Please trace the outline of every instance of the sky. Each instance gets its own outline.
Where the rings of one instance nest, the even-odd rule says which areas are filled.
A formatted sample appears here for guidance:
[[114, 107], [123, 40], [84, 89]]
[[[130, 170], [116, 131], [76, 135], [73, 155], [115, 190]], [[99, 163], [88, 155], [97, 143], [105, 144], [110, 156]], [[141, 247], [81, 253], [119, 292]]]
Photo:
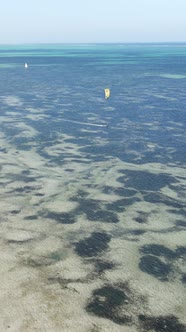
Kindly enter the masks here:
[[142, 42], [186, 42], [186, 0], [6, 0], [2, 0], [0, 8], [0, 44], [25, 43], [98, 43], [111, 42], [115, 43]]

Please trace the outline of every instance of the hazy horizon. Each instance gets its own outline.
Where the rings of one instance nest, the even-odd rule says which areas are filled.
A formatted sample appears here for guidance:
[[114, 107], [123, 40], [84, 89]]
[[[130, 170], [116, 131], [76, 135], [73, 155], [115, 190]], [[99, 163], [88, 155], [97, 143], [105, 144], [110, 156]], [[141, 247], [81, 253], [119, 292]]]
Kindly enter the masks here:
[[90, 2], [83, 0], [76, 1], [70, 0], [67, 3], [59, 0], [42, 0], [38, 1], [34, 0], [30, 3], [25, 4], [23, 0], [16, 1], [8, 0], [1, 5], [0, 22], [0, 28], [3, 32], [0, 36], [0, 44], [19, 44], [68, 43], [76, 43], [80, 44], [85, 43], [143, 43], [181, 43], [186, 41], [185, 30], [186, 32], [186, 22], [185, 18], [186, 6], [186, 0], [180, 0], [174, 1], [164, 0], [163, 2], [160, 0], [141, 0], [139, 5], [139, 0], [131, 0], [130, 3], [126, 0], [116, 0], [110, 3], [106, 0]]
[[147, 44], [156, 45], [166, 45], [176, 44], [181, 45], [181, 44], [185, 45], [186, 44], [186, 40], [184, 41], [169, 41], [171, 42], [164, 40], [166, 41], [156, 41], [152, 42], [150, 41], [142, 42], [136, 41], [138, 42], [132, 41], [134, 42], [115, 42], [109, 41], [111, 42], [24, 42], [20, 43], [16, 42], [6, 43], [0, 43], [0, 46], [12, 46], [16, 45], [21, 46], [43, 45], [43, 46], [46, 45], [111, 45], [109, 44], [117, 45], [121, 44], [122, 45], [149, 45]]

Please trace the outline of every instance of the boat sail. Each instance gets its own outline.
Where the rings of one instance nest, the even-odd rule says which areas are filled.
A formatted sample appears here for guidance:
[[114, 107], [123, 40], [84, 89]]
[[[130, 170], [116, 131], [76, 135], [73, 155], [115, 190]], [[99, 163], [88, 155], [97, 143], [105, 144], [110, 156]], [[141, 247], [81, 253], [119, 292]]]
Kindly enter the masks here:
[[110, 89], [109, 88], [105, 88], [104, 90], [105, 94], [105, 99], [108, 99], [110, 96]]
[[26, 62], [25, 64], [25, 69], [29, 68], [28, 67], [28, 64]]

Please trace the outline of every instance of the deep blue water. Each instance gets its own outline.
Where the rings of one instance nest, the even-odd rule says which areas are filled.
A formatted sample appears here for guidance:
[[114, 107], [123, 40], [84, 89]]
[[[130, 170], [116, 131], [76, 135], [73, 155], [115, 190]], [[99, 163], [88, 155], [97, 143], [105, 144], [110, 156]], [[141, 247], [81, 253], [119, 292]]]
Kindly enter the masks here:
[[[89, 158], [104, 158], [108, 156], [114, 156], [126, 161], [134, 163], [159, 162], [167, 164], [170, 159], [170, 149], [172, 149], [171, 156], [171, 161], [181, 165], [185, 162], [185, 100], [186, 74], [186, 45], [153, 45], [147, 45], [96, 45], [80, 47], [67, 45], [55, 47], [30, 47], [26, 49], [17, 47], [9, 50], [1, 49], [0, 64], [10, 65], [10, 68], [1, 68], [1, 76], [0, 87], [2, 96], [15, 95], [23, 99], [26, 104], [36, 108], [44, 108], [48, 121], [32, 121], [27, 119], [25, 122], [37, 129], [40, 133], [38, 138], [41, 142], [39, 149], [48, 144], [48, 135], [55, 139], [56, 132], [60, 130], [73, 135]], [[94, 134], [80, 132], [81, 127], [86, 127], [90, 114], [94, 114], [97, 124], [108, 124], [108, 127], [101, 129]], [[99, 148], [91, 141], [95, 135], [101, 139], [107, 139], [106, 144]], [[111, 90], [111, 98], [106, 102], [103, 98], [103, 89], [108, 86]], [[148, 142], [158, 145], [154, 152], [149, 151], [146, 147]], [[23, 118], [27, 111], [22, 107], [14, 107], [13, 112], [20, 111]], [[134, 155], [131, 151], [137, 150], [141, 155], [140, 160], [135, 160]], [[23, 148], [25, 142], [17, 141], [19, 148]], [[28, 70], [24, 71], [24, 61], [29, 64]], [[63, 120], [71, 120], [83, 123], [76, 123]], [[1, 113], [6, 112], [6, 108], [2, 108]]]

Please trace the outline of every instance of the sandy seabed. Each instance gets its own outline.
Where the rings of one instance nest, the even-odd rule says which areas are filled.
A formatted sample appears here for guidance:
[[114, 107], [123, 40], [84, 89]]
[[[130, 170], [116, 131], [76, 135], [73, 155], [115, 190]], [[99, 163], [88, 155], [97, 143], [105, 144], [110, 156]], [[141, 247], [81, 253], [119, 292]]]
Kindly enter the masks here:
[[[132, 193], [126, 192], [125, 201], [121, 201], [119, 190], [123, 187], [118, 180], [124, 172], [148, 172], [156, 175], [162, 173], [175, 178], [179, 178], [179, 189], [184, 187], [183, 169], [176, 166], [165, 166], [154, 164], [135, 165], [123, 162], [116, 158], [111, 158], [106, 161], [87, 163], [86, 157], [79, 150], [77, 145], [66, 143], [67, 137], [62, 135], [56, 144], [46, 150], [50, 156], [66, 154], [66, 161], [64, 166], [49, 165], [45, 159], [38, 154], [34, 146], [28, 151], [19, 151], [7, 142], [5, 137], [1, 133], [1, 172], [0, 207], [1, 211], [0, 244], [1, 249], [0, 276], [0, 331], [75, 331], [79, 332], [114, 331], [134, 332], [139, 331], [172, 331], [171, 318], [178, 329], [174, 332], [183, 331], [186, 314], [185, 309], [184, 285], [186, 272], [184, 264], [184, 252], [185, 239], [183, 218], [178, 205], [184, 202], [185, 198], [176, 187], [163, 186], [159, 191], [160, 197], [156, 204], [144, 200], [139, 189]], [[20, 124], [21, 132], [34, 136], [34, 130]], [[157, 324], [153, 323], [152, 317], [156, 317], [156, 322], [162, 317], [168, 317], [167, 322]], [[161, 195], [167, 198], [168, 205], [160, 201]], [[116, 297], [116, 301], [111, 299], [110, 288]], [[81, 163], [73, 159], [81, 159]], [[93, 237], [98, 237], [98, 243]], [[171, 204], [175, 205], [174, 212]]]
[[[174, 150], [170, 148], [169, 154], [170, 158], [167, 164], [153, 163], [132, 164], [111, 156], [98, 160], [93, 156], [91, 160], [72, 135], [59, 132], [55, 140], [49, 137], [49, 145], [45, 145], [41, 151], [37, 130], [30, 125], [28, 120], [41, 122], [47, 120], [45, 110], [28, 107], [24, 107], [28, 113], [22, 117], [21, 112], [6, 111], [6, 116], [1, 116], [1, 120], [7, 131], [15, 130], [13, 140], [1, 131], [0, 138], [0, 246], [1, 251], [0, 262], [0, 331], [31, 332], [31, 331], [98, 332], [110, 331], [117, 332], [184, 332], [186, 323], [185, 288], [186, 272], [185, 259], [185, 182], [185, 171], [179, 163], [175, 163], [172, 157]], [[96, 132], [107, 129], [94, 125], [98, 119], [92, 115], [81, 131], [94, 134], [93, 143], [100, 148], [107, 144], [107, 139], [100, 139]], [[15, 96], [10, 96], [3, 99], [4, 105], [19, 108], [23, 107], [21, 99]], [[141, 152], [128, 148], [128, 154], [132, 153], [138, 161], [142, 156]], [[146, 146], [149, 152], [157, 150], [157, 145], [149, 141]], [[26, 143], [21, 149], [14, 143], [14, 139]], [[146, 126], [155, 131], [157, 124], [145, 123]], [[131, 123], [121, 122], [118, 126], [128, 127]], [[170, 130], [174, 130], [174, 124], [170, 125]], [[75, 121], [79, 126], [81, 121]], [[21, 116], [18, 122], [17, 115]]]

